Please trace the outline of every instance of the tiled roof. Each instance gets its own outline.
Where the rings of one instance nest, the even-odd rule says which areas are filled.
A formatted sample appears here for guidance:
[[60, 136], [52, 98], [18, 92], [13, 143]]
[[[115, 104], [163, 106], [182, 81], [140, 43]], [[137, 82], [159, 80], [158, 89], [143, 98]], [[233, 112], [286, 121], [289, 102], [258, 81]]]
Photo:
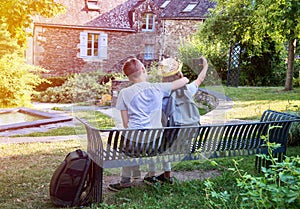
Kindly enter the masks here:
[[[87, 26], [104, 28], [113, 29], [132, 29], [129, 20], [129, 12], [134, 10], [142, 4], [147, 1], [153, 3], [158, 8], [167, 0], [99, 0], [100, 13], [96, 11], [91, 11], [87, 12], [84, 8], [85, 0], [55, 0], [65, 5], [67, 9], [66, 13], [60, 14], [56, 17], [52, 18], [35, 18], [35, 22], [44, 23], [68, 25], [76, 26]], [[202, 19], [206, 17], [208, 13], [208, 8], [213, 8], [215, 4], [209, 0], [171, 0], [169, 4], [165, 8], [161, 8], [158, 14], [163, 19]], [[190, 3], [197, 3], [196, 7], [189, 12], [183, 12], [184, 8]]]
[[[161, 15], [161, 18], [166, 19], [202, 19], [207, 17], [208, 11], [209, 8], [213, 8], [215, 5], [215, 3], [210, 1], [211, 0], [171, 0], [169, 4], [166, 6]], [[193, 3], [197, 4], [194, 9], [193, 9], [189, 12], [183, 12], [183, 11], [187, 6], [187, 5], [191, 3]]]
[[66, 8], [66, 12], [58, 15], [55, 17], [49, 18], [45, 18], [40, 16], [34, 17], [34, 21], [40, 23], [56, 24], [63, 25], [81, 26], [102, 14], [106, 13], [110, 11], [118, 5], [119, 5], [126, 1], [127, 0], [98, 0], [99, 4], [100, 11], [87, 11], [85, 7], [85, 0], [54, 0], [57, 2], [63, 4]]
[[130, 27], [128, 16], [129, 11], [132, 9], [135, 4], [137, 4], [138, 0], [129, 0], [119, 5], [110, 11], [99, 16], [93, 20], [85, 24], [87, 26], [91, 26], [96, 27], [94, 26], [109, 28], [117, 28], [122, 29], [120, 28], [125, 28], [129, 29]]
[[[206, 17], [208, 13], [208, 8], [213, 8], [215, 4], [208, 0], [171, 0], [169, 4], [165, 8], [161, 9], [160, 17], [163, 19], [202, 19]], [[131, 28], [128, 15], [130, 11], [135, 10], [133, 9], [146, 1], [144, 0], [129, 0], [106, 13], [101, 15], [90, 22], [86, 23], [86, 26], [101, 27], [108, 28], [125, 29], [129, 29]], [[183, 12], [184, 8], [190, 3], [197, 3], [196, 7], [192, 11], [188, 12]], [[152, 2], [159, 7], [166, 1], [164, 0], [153, 0]]]
[[[123, 28], [127, 29], [131, 28], [131, 26], [129, 20], [129, 15], [128, 17], [129, 12], [134, 10], [135, 8], [139, 6], [145, 2], [145, 0], [129, 0], [127, 1], [108, 12], [102, 15], [87, 23], [86, 25], [95, 27], [96, 26], [100, 27], [113, 28], [121, 29]], [[152, 0], [153, 3], [157, 5], [161, 5], [165, 0]]]

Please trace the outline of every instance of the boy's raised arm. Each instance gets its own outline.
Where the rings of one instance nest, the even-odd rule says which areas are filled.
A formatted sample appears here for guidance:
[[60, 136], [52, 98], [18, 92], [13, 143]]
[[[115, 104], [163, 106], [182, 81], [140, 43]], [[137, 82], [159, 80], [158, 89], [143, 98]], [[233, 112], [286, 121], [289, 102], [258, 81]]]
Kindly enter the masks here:
[[172, 82], [172, 90], [174, 90], [182, 87], [186, 85], [189, 81], [189, 79], [185, 77], [181, 78]]

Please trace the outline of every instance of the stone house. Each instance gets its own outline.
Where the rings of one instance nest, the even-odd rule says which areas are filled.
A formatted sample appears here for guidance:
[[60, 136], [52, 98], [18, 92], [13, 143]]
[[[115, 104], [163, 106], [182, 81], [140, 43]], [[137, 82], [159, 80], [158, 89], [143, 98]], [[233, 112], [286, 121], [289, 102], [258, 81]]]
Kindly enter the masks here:
[[33, 32], [33, 37], [28, 41], [29, 45], [26, 56], [29, 63], [40, 66], [48, 70], [48, 75], [66, 75], [66, 74], [101, 70], [105, 72], [121, 71], [121, 67], [124, 61], [131, 56], [137, 57], [147, 65], [160, 60], [165, 56], [178, 56], [180, 44], [191, 34], [195, 32], [199, 26], [206, 18], [210, 8], [214, 7], [214, 3], [209, 0], [99, 0], [56, 0], [66, 6], [66, 13], [60, 14], [56, 17], [50, 19], [38, 17], [34, 17]]

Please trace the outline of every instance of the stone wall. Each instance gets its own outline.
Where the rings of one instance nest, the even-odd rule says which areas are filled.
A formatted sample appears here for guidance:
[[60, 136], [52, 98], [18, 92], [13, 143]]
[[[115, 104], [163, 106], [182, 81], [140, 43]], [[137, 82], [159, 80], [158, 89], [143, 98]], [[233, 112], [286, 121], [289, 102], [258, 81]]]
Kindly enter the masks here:
[[[161, 26], [162, 28], [152, 32], [113, 31], [89, 30], [85, 30], [79, 27], [75, 28], [70, 27], [46, 26], [39, 25], [35, 27], [33, 42], [34, 48], [34, 65], [38, 65], [48, 70], [49, 70], [49, 75], [64, 75], [74, 73], [86, 72], [100, 70], [104, 72], [120, 72], [123, 61], [130, 56], [136, 56], [143, 61], [146, 66], [148, 62], [143, 60], [145, 44], [149, 44], [154, 45], [155, 53], [154, 61], [159, 61], [162, 54], [174, 57], [178, 57], [180, 44], [184, 42], [186, 38], [195, 32], [201, 23], [199, 20], [165, 20]], [[108, 59], [93, 61], [83, 59], [79, 57], [79, 51], [80, 32], [84, 31], [91, 32], [100, 32], [108, 34]]]
[[121, 71], [121, 66], [120, 62], [130, 56], [138, 56], [143, 57], [145, 44], [153, 44], [155, 49], [155, 60], [158, 60], [161, 47], [158, 41], [156, 41], [157, 37], [155, 33], [151, 34], [147, 33], [119, 32], [109, 31], [92, 31], [95, 32], [103, 32], [108, 34], [108, 59], [93, 61], [85, 60], [79, 57], [79, 40], [80, 32], [84, 31], [84, 30], [69, 28], [47, 27], [36, 27], [34, 42], [34, 64], [43, 67], [49, 71], [48, 75], [63, 75], [67, 74], [100, 70], [104, 72]]
[[60, 28], [56, 28], [44, 27], [46, 28], [37, 27], [35, 33], [34, 42], [35, 40], [35, 50], [34, 48], [35, 57], [34, 64], [43, 67], [48, 70], [50, 75], [66, 74], [76, 72], [80, 72], [84, 67], [86, 63], [81, 59], [77, 57], [79, 50], [77, 46], [78, 44], [80, 30], [68, 29], [61, 30]]

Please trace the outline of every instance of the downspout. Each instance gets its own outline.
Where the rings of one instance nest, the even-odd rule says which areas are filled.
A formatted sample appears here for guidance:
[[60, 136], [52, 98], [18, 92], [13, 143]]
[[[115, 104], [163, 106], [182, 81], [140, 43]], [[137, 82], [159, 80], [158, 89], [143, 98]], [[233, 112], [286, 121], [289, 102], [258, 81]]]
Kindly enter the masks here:
[[36, 31], [35, 33], [35, 24], [33, 24], [33, 31], [32, 46], [32, 64], [35, 65], [35, 37], [36, 39], [35, 35]]
[[162, 20], [162, 48], [160, 54], [160, 61], [164, 58], [165, 46], [165, 20]]

